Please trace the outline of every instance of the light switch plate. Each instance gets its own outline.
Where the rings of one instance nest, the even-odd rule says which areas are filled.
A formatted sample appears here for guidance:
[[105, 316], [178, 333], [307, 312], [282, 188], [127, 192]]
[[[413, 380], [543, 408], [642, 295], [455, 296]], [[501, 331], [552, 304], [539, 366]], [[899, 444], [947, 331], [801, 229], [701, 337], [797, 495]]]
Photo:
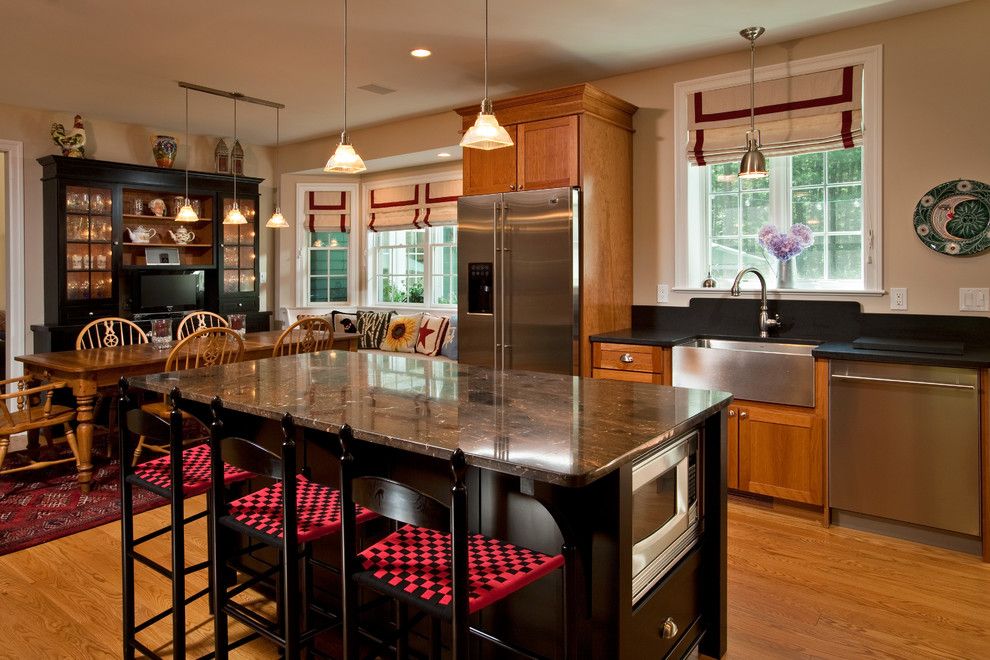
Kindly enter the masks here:
[[990, 311], [990, 288], [959, 288], [959, 311]]
[[890, 288], [890, 310], [908, 310], [907, 295], [907, 288]]
[[663, 304], [669, 302], [669, 294], [670, 288], [668, 284], [662, 283], [658, 284], [657, 291], [657, 302]]

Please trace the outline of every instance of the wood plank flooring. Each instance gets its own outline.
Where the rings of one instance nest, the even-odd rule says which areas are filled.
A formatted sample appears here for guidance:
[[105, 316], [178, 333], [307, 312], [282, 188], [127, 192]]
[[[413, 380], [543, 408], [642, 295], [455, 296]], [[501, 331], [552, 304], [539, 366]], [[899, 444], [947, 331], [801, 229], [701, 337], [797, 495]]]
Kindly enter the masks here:
[[[990, 657], [990, 566], [971, 556], [840, 528], [823, 529], [817, 522], [776, 513], [748, 503], [729, 502], [729, 659], [816, 658], [905, 658], [973, 659]], [[114, 523], [0, 558], [0, 658], [120, 658], [119, 524]], [[141, 619], [168, 605], [167, 583], [140, 567], [137, 594]], [[212, 627], [203, 600], [190, 608], [190, 656], [209, 650]], [[168, 656], [170, 631], [168, 618], [147, 633], [152, 646]], [[239, 658], [271, 658], [277, 655], [266, 642], [258, 641], [233, 655]], [[201, 521], [194, 525], [189, 544], [192, 561], [205, 555], [204, 529]], [[138, 534], [158, 526], [166, 519], [165, 508], [138, 516]], [[166, 535], [148, 553], [166, 560], [168, 552]], [[190, 504], [189, 512], [202, 508], [202, 498]], [[204, 583], [200, 577], [189, 585], [190, 593]]]

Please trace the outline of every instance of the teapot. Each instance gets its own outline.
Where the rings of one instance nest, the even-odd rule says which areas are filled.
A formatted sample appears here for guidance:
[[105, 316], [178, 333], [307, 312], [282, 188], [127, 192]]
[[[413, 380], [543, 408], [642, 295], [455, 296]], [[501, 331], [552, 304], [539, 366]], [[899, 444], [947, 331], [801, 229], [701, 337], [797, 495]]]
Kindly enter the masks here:
[[136, 243], [147, 243], [158, 234], [154, 228], [148, 228], [139, 225], [139, 226], [131, 228], [126, 226], [126, 228], [130, 236], [131, 242]]
[[180, 227], [174, 232], [170, 230], [168, 232], [173, 241], [177, 244], [183, 245], [192, 242], [195, 238], [195, 233], [191, 232], [185, 227]]

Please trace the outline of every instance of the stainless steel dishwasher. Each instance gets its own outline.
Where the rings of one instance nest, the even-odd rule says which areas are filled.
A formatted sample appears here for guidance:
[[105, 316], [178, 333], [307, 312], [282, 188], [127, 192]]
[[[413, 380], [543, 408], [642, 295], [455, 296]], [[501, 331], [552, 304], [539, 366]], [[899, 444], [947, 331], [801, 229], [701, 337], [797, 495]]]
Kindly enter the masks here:
[[855, 361], [831, 361], [829, 428], [829, 498], [831, 508], [973, 536], [980, 535], [979, 403], [977, 370], [971, 369]]

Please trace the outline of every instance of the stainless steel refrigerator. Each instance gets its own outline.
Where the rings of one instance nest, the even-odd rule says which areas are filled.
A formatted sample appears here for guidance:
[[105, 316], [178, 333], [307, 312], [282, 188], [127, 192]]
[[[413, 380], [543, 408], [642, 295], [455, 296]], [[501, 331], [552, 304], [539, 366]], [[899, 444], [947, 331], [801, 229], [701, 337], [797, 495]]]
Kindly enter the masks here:
[[458, 202], [458, 348], [459, 362], [501, 369], [519, 369], [579, 375], [579, 299], [580, 191], [574, 187], [461, 197]]

